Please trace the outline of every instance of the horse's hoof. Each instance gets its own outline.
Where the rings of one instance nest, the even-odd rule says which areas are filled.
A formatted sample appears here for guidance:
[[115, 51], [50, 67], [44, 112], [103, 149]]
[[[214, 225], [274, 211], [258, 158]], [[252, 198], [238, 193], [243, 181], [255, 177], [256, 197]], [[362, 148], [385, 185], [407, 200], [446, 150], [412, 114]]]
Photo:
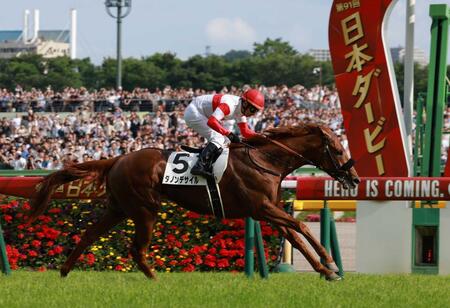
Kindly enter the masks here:
[[60, 275], [62, 279], [63, 278], [67, 277], [68, 273], [70, 272], [62, 268], [60, 271]]
[[326, 280], [329, 281], [338, 281], [342, 280], [342, 277], [336, 274], [337, 273], [333, 273], [331, 274], [327, 276], [326, 275]]
[[339, 269], [335, 263], [333, 261], [332, 263], [328, 263], [326, 264], [326, 268], [336, 273], [339, 273]]

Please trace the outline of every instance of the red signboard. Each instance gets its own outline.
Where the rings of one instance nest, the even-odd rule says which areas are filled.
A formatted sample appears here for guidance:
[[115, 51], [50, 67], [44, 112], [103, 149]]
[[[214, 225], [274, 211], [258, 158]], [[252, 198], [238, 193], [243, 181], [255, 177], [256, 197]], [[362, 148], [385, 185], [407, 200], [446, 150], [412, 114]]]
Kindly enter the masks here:
[[450, 200], [450, 177], [446, 178], [418, 177], [392, 177], [394, 178], [381, 177], [361, 178], [361, 182], [356, 188], [348, 190], [343, 189], [340, 183], [328, 177], [300, 177], [297, 182], [297, 199], [304, 200], [378, 200], [440, 200]]
[[[92, 199], [105, 198], [105, 186], [103, 185], [97, 190], [96, 185], [93, 181], [83, 180], [78, 180], [62, 185], [57, 188], [52, 196], [52, 199]], [[0, 177], [0, 194], [27, 198], [31, 198], [34, 194], [40, 181], [42, 180], [42, 177]]]
[[400, 103], [398, 97], [393, 69], [387, 64], [386, 49], [383, 40], [385, 17], [396, 0], [335, 0], [332, 7], [329, 25], [329, 39], [330, 51], [340, 99], [346, 134], [348, 138], [351, 155], [357, 161], [355, 168], [360, 176], [408, 176], [408, 168], [405, 145], [403, 136], [404, 128]]

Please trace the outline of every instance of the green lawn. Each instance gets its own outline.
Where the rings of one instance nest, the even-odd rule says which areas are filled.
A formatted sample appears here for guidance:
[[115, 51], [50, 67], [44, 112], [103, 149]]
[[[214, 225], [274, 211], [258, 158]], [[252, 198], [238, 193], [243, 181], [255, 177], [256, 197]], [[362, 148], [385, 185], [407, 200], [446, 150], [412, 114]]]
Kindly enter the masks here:
[[319, 279], [317, 274], [308, 273], [280, 274], [271, 274], [269, 280], [262, 280], [257, 276], [250, 280], [240, 273], [160, 273], [158, 281], [149, 281], [140, 273], [98, 272], [72, 272], [66, 279], [61, 279], [57, 271], [40, 272], [14, 271], [11, 276], [0, 276], [0, 307], [217, 307], [371, 307], [450, 307], [450, 276], [394, 275], [387, 276], [347, 274], [344, 281], [332, 283]]

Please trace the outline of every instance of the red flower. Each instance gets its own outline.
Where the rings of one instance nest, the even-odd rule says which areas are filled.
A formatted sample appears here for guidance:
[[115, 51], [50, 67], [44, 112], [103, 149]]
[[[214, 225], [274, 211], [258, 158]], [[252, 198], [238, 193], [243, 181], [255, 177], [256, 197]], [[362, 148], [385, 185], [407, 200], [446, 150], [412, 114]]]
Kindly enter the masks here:
[[245, 265], [245, 260], [242, 258], [240, 258], [235, 261], [236, 266], [241, 267], [239, 268], [243, 268]]
[[217, 266], [220, 268], [223, 268], [231, 266], [230, 265], [228, 259], [224, 258], [221, 259], [220, 258], [217, 262]]
[[204, 260], [204, 264], [207, 266], [211, 267], [215, 267], [216, 265], [216, 257], [212, 255], [206, 255], [205, 259]]
[[40, 266], [38, 269], [39, 272], [45, 272], [47, 270], [45, 266]]
[[195, 266], [191, 265], [193, 264], [189, 264], [181, 270], [184, 272], [193, 272], [195, 270]]
[[195, 264], [198, 265], [202, 264], [203, 262], [202, 258], [198, 255], [195, 257]]
[[26, 211], [30, 210], [31, 207], [30, 206], [28, 202], [24, 202], [22, 208]]
[[192, 262], [192, 258], [188, 258], [184, 259], [180, 261], [180, 265], [184, 265], [189, 264]]
[[121, 271], [123, 268], [123, 266], [121, 265], [116, 265], [115, 268], [116, 271]]
[[216, 266], [216, 263], [211, 261], [207, 261], [205, 260], [204, 264], [207, 266], [212, 268]]
[[80, 236], [76, 235], [74, 235], [73, 234], [72, 239], [77, 245], [79, 243], [81, 239]]
[[47, 247], [52, 247], [54, 244], [54, 242], [52, 241], [48, 241], [46, 244]]
[[220, 255], [224, 257], [231, 256], [232, 254], [229, 250], [223, 249], [222, 248], [219, 252]]
[[95, 257], [92, 253], [88, 253], [86, 256], [86, 263], [89, 265], [93, 265], [93, 264], [95, 261]]
[[43, 215], [39, 215], [38, 218], [38, 220], [42, 221], [44, 223], [48, 223], [52, 221], [52, 218], [48, 216]]
[[41, 245], [41, 241], [37, 240], [33, 240], [31, 243], [32, 246], [36, 248], [39, 248]]
[[63, 247], [61, 246], [57, 246], [52, 250], [56, 253], [54, 254], [59, 254], [63, 252]]
[[169, 243], [170, 243], [176, 240], [176, 237], [172, 234], [168, 234], [166, 237], [166, 242]]
[[190, 211], [186, 213], [186, 217], [189, 219], [197, 219], [201, 217], [199, 214], [192, 212], [190, 212]]
[[13, 217], [10, 215], [4, 215], [3, 217], [5, 221], [5, 222], [10, 223], [12, 221]]
[[38, 255], [38, 253], [37, 252], [33, 250], [29, 250], [28, 252], [28, 256], [33, 257], [39, 256]]

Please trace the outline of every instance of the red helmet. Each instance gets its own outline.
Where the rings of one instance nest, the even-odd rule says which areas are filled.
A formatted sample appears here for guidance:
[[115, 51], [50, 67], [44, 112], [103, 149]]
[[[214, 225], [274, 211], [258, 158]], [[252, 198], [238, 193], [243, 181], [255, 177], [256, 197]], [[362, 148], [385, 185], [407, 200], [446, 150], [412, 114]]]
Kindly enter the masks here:
[[264, 109], [264, 105], [265, 99], [263, 94], [259, 91], [255, 89], [250, 89], [246, 91], [242, 94], [241, 98], [247, 101], [252, 105], [259, 110], [263, 110]]

